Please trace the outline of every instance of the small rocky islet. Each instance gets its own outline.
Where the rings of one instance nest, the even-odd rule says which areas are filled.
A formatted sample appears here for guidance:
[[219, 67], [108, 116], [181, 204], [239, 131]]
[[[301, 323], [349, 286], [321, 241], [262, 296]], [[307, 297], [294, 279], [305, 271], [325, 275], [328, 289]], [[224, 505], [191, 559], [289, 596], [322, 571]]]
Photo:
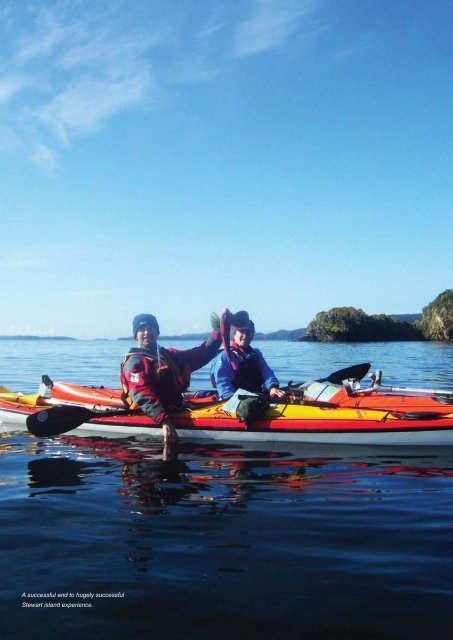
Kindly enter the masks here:
[[368, 315], [361, 309], [357, 309], [353, 307], [336, 307], [326, 311], [319, 312], [314, 319], [308, 326], [305, 334], [297, 340], [303, 341], [322, 342], [366, 342], [389, 341], [420, 341], [424, 340], [443, 341], [453, 341], [453, 289], [447, 289], [436, 297], [434, 301], [423, 308], [421, 317], [413, 322], [402, 320], [386, 314]]

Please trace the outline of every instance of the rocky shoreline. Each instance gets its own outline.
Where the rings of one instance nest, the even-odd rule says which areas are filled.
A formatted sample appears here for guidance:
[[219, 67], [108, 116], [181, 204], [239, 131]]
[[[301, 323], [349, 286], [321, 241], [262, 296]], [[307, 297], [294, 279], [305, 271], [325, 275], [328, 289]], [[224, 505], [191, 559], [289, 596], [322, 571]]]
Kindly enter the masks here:
[[408, 322], [386, 314], [368, 315], [362, 310], [351, 307], [337, 307], [318, 313], [315, 318], [308, 326], [304, 335], [300, 337], [298, 341], [327, 342], [366, 342], [389, 341], [422, 341], [426, 340], [445, 341], [453, 341], [453, 289], [449, 289], [438, 295], [436, 299], [423, 309], [421, 317], [413, 322]]

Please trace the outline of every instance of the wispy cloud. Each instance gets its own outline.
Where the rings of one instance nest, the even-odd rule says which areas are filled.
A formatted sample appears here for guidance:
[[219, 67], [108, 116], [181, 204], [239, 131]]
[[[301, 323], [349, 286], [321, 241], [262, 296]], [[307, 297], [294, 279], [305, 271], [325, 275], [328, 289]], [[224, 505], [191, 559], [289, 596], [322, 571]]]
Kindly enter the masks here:
[[0, 266], [4, 268], [20, 269], [47, 265], [49, 262], [48, 257], [41, 253], [31, 250], [12, 250], [6, 252], [2, 255], [0, 255]]
[[35, 164], [43, 169], [47, 170], [49, 173], [53, 173], [57, 166], [57, 155], [55, 151], [51, 148], [45, 145], [46, 144], [36, 143], [30, 150], [28, 155], [31, 161]]
[[80, 77], [69, 86], [60, 92], [46, 104], [34, 110], [28, 111], [27, 118], [46, 126], [61, 144], [67, 145], [73, 137], [97, 131], [107, 119], [124, 109], [141, 103], [144, 99], [150, 83], [146, 69], [131, 69], [129, 74], [125, 71], [113, 77]]
[[317, 0], [255, 0], [252, 11], [250, 16], [239, 24], [236, 32], [233, 49], [233, 55], [238, 58], [257, 54], [283, 46], [299, 27], [301, 18], [309, 15], [317, 8]]
[[68, 291], [68, 295], [75, 297], [86, 298], [91, 298], [104, 297], [109, 295], [108, 291], [102, 290], [96, 290], [80, 290]]
[[26, 80], [18, 75], [17, 76], [5, 77], [0, 79], [0, 105], [8, 103], [11, 98], [25, 88], [28, 84]]
[[54, 327], [44, 329], [42, 326], [24, 323], [22, 324], [10, 324], [4, 328], [0, 327], [0, 331], [2, 335], [11, 336], [18, 336], [16, 335], [26, 336], [53, 337], [57, 335]]
[[32, 21], [27, 31], [21, 31], [15, 42], [15, 59], [17, 63], [23, 64], [39, 58], [44, 59], [53, 53], [60, 44], [64, 42], [67, 38], [71, 38], [72, 24], [64, 25], [55, 5], [55, 10], [49, 7], [42, 7], [36, 11], [29, 5], [29, 11], [32, 18]]
[[70, 148], [74, 138], [95, 134], [113, 117], [127, 110], [145, 108], [153, 102], [165, 104], [170, 85], [211, 82], [231, 60], [259, 54], [282, 46], [294, 36], [304, 16], [311, 15], [319, 0], [263, 0], [234, 4], [213, 4], [209, 11], [183, 7], [177, 12], [170, 6], [163, 10], [145, 0], [134, 0], [134, 11], [127, 0], [87, 2], [83, 0], [47, 0], [46, 4], [25, 1], [18, 3], [11, 1], [0, 10], [0, 125], [9, 144], [27, 155], [32, 162], [49, 171], [57, 169], [60, 152]]
[[[11, 269], [20, 269], [34, 267], [44, 267], [51, 270], [56, 269], [63, 263], [67, 264], [71, 260], [75, 262], [84, 260], [89, 254], [89, 250], [74, 243], [65, 243], [63, 240], [57, 244], [53, 243], [45, 244], [36, 248], [28, 245], [24, 246], [25, 242], [23, 238], [16, 246], [10, 246], [10, 248], [0, 252], [0, 267]], [[47, 152], [42, 151], [43, 155]]]
[[[10, 131], [19, 132], [32, 161], [48, 169], [55, 167], [59, 149], [69, 146], [74, 137], [95, 133], [110, 118], [121, 111], [147, 103], [157, 89], [153, 82], [149, 57], [149, 50], [161, 40], [161, 34], [144, 28], [140, 23], [122, 29], [121, 15], [117, 11], [121, 3], [111, 3], [90, 5], [90, 11], [86, 11], [87, 4], [64, 0], [42, 6], [29, 4], [25, 12], [11, 10], [5, 19], [0, 19], [0, 35], [4, 43], [0, 47], [0, 105], [7, 107], [2, 117]], [[76, 10], [85, 8], [85, 12]]]
[[182, 334], [189, 334], [207, 332], [206, 326], [201, 324], [202, 323], [197, 322], [190, 326], [185, 326], [181, 331]]

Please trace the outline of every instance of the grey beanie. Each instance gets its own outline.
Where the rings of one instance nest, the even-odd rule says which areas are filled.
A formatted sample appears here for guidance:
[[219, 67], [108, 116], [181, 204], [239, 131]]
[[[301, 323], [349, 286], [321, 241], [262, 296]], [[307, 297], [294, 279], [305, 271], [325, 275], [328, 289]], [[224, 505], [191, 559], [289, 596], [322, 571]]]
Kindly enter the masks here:
[[134, 338], [136, 338], [138, 330], [140, 326], [149, 325], [155, 327], [158, 333], [160, 333], [159, 325], [155, 316], [151, 314], [140, 314], [135, 316], [133, 320], [133, 334]]

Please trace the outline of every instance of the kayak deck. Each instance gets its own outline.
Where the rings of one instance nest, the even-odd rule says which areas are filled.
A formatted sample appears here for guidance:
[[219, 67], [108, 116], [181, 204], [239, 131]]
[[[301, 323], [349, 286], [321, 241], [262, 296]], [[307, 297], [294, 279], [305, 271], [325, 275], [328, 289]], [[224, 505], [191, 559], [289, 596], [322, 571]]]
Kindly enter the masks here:
[[[340, 408], [387, 410], [403, 412], [435, 412], [447, 415], [453, 412], [453, 405], [441, 402], [436, 398], [426, 395], [393, 394], [371, 391], [371, 392], [349, 395], [343, 386], [326, 383], [320, 383], [316, 382], [309, 385], [304, 391], [304, 399], [313, 402], [336, 404]], [[90, 408], [111, 407], [124, 408], [120, 390], [98, 386], [84, 386], [71, 383], [55, 381], [49, 389], [52, 398], [61, 402], [80, 403]], [[199, 397], [188, 394], [192, 405], [200, 405], [212, 403], [214, 399], [214, 393], [206, 392], [199, 392], [203, 395]]]
[[453, 405], [441, 400], [438, 396], [426, 394], [404, 393], [393, 393], [367, 389], [356, 392], [348, 392], [344, 386], [327, 383], [320, 383], [316, 381], [304, 386], [304, 397], [311, 401], [329, 402], [344, 407], [362, 408], [383, 410], [388, 409], [405, 412], [409, 411], [442, 413], [447, 415], [453, 412]]
[[[264, 417], [256, 420], [249, 427], [223, 411], [223, 402], [212, 405], [173, 413], [171, 417], [180, 435], [195, 438], [232, 440], [239, 439], [274, 441], [350, 444], [392, 444], [453, 445], [453, 414], [408, 414], [382, 410], [351, 408], [336, 408], [290, 404], [275, 404], [270, 406]], [[98, 433], [132, 435], [138, 434], [161, 435], [162, 429], [144, 414], [119, 414], [113, 406], [111, 415], [95, 416], [70, 433], [75, 434], [84, 430]], [[26, 420], [28, 416], [40, 411], [50, 411], [59, 400], [36, 395], [24, 396], [20, 394], [0, 393], [0, 420], [4, 431], [10, 425], [16, 428], [26, 429]]]

